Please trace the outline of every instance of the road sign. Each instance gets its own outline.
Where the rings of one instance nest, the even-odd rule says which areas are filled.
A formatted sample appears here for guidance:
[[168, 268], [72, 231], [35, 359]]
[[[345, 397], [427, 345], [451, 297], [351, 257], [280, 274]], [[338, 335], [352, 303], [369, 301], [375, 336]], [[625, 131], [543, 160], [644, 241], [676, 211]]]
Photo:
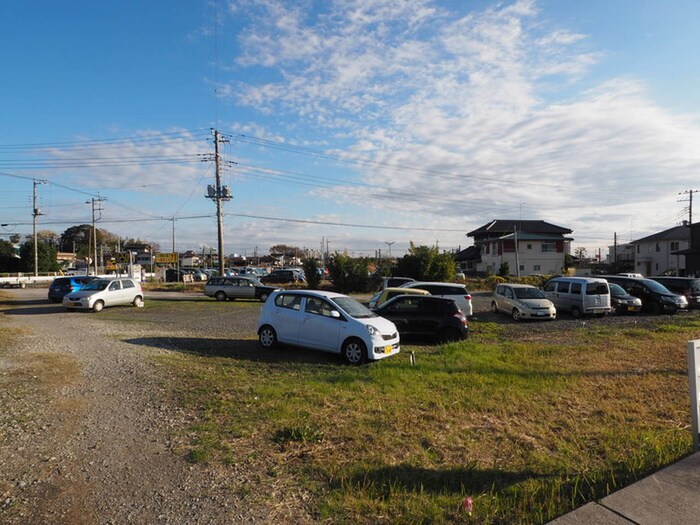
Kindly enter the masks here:
[[174, 252], [170, 253], [160, 253], [156, 254], [156, 264], [176, 264], [178, 261], [178, 254]]

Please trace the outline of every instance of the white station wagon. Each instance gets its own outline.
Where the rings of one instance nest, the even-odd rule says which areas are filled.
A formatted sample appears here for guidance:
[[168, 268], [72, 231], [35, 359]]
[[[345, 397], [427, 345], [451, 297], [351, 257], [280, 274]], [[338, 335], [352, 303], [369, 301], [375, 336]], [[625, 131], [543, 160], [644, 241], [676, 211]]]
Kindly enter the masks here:
[[394, 323], [377, 315], [353, 298], [338, 293], [312, 290], [280, 290], [272, 293], [262, 308], [258, 323], [258, 334], [261, 347], [270, 348], [279, 343], [283, 343], [340, 354], [348, 364], [359, 365], [368, 360], [378, 360], [399, 353], [400, 349], [399, 333]]

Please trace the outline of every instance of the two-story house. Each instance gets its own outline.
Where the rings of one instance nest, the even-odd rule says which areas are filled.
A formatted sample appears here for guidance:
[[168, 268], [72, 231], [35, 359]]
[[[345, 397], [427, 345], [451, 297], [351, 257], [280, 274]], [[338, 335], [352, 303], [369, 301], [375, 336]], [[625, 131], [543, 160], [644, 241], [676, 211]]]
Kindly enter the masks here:
[[496, 274], [506, 263], [509, 275], [558, 274], [563, 272], [565, 265], [565, 256], [570, 250], [570, 244], [573, 238], [567, 237], [573, 230], [539, 220], [494, 220], [468, 233], [467, 236], [474, 238], [474, 245], [463, 252], [471, 258], [468, 262], [477, 273]]
[[667, 272], [677, 275], [686, 275], [686, 264], [685, 255], [678, 253], [689, 248], [690, 236], [690, 227], [685, 221], [682, 225], [671, 228], [631, 242], [634, 247], [635, 271], [647, 276], [658, 275]]

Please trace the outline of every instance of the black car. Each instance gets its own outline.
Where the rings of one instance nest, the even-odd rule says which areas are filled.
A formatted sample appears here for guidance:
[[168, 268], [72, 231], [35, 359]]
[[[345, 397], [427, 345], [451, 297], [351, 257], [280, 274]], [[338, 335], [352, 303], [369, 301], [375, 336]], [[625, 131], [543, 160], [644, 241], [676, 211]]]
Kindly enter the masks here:
[[268, 284], [298, 282], [304, 282], [304, 275], [299, 270], [284, 269], [280, 269], [278, 270], [274, 270], [267, 275], [261, 277], [260, 281], [264, 284]]
[[425, 336], [436, 337], [443, 341], [454, 341], [464, 339], [468, 334], [468, 322], [466, 317], [453, 299], [420, 295], [399, 295], [374, 309], [375, 313], [393, 322], [402, 336]]
[[626, 291], [633, 296], [638, 297], [642, 302], [642, 309], [647, 312], [654, 314], [667, 312], [674, 313], [680, 310], [687, 310], [688, 306], [688, 301], [684, 296], [673, 293], [660, 283], [651, 279], [611, 275], [602, 275], [608, 282], [618, 284]]
[[635, 313], [642, 311], [642, 301], [637, 297], [631, 295], [623, 288], [618, 284], [609, 282], [609, 286], [611, 298], [611, 304], [616, 314]]
[[57, 303], [62, 302], [63, 298], [66, 294], [80, 290], [84, 285], [97, 278], [93, 276], [67, 276], [65, 277], [59, 277], [54, 280], [49, 287], [48, 292], [48, 299], [53, 302]]
[[650, 279], [658, 282], [673, 292], [685, 296], [688, 302], [689, 308], [700, 308], [700, 278], [663, 276], [650, 277]]

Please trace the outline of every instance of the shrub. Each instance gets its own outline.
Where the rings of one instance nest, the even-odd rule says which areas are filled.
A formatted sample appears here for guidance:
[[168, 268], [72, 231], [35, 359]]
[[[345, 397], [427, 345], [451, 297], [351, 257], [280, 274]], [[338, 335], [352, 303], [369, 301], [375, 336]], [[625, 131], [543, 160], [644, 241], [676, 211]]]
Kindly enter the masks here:
[[368, 291], [369, 281], [369, 277], [368, 273], [369, 263], [368, 259], [364, 258], [351, 258], [345, 255], [336, 253], [328, 266], [329, 272], [335, 288], [339, 293], [364, 292]]
[[315, 259], [311, 258], [306, 258], [302, 265], [306, 278], [307, 284], [309, 289], [318, 289], [321, 281], [321, 277], [318, 272], [318, 266]]

